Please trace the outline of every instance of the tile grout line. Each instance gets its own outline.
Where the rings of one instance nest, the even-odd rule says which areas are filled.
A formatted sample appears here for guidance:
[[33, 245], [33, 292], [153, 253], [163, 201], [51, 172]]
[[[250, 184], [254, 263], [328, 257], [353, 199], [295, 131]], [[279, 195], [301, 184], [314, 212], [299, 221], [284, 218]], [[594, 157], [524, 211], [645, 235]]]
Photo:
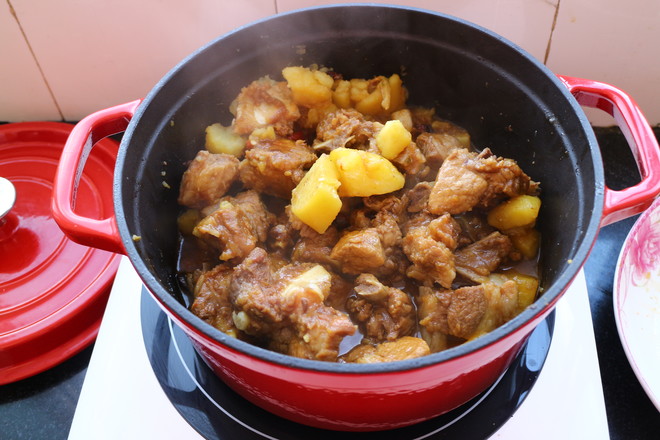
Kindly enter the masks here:
[[63, 113], [57, 101], [43, 70], [29, 41], [25, 32], [19, 20], [16, 12], [10, 0], [6, 0], [11, 14], [15, 20], [24, 39], [27, 45], [31, 55], [38, 69], [47, 89], [56, 108], [60, 116], [61, 121], [65, 121]]
[[279, 12], [278, 7], [277, 0], [273, 0], [275, 12], [275, 14], [278, 14]]
[[557, 23], [560, 6], [561, 0], [557, 0], [557, 5], [556, 3], [555, 11], [551, 28], [547, 46], [546, 47], [543, 63], [545, 65], [547, 65], [551, 49], [552, 40]]

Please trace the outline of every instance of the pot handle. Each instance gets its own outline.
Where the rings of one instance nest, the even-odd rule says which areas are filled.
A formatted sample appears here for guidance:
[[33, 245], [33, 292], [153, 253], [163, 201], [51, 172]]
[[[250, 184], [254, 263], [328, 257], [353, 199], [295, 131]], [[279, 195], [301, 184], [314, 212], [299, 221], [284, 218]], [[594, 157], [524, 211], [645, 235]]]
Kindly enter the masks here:
[[92, 219], [78, 215], [74, 211], [79, 180], [85, 165], [86, 160], [95, 144], [103, 138], [124, 131], [132, 118], [141, 100], [137, 100], [96, 112], [82, 119], [72, 130], [64, 146], [54, 180], [54, 187], [51, 208], [53, 217], [59, 226], [69, 238], [80, 244], [116, 253], [125, 254], [125, 250], [119, 233], [114, 213], [105, 219]]
[[616, 87], [596, 81], [559, 75], [560, 80], [564, 83], [580, 105], [600, 109], [614, 117], [628, 142], [641, 175], [641, 181], [637, 185], [621, 190], [612, 190], [605, 185], [605, 197], [601, 227], [637, 214], [648, 208], [660, 192], [660, 148], [657, 140], [649, 124], [639, 108], [631, 97]]

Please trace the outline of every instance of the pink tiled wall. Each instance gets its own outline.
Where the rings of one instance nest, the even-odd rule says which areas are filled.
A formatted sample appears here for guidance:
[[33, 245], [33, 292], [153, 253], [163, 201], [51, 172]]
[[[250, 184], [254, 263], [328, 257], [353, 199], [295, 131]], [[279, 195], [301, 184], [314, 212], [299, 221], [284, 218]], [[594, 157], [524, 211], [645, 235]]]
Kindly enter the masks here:
[[[77, 120], [94, 111], [144, 96], [160, 78], [190, 52], [227, 31], [260, 18], [303, 7], [348, 2], [316, 0], [187, 0], [115, 0], [111, 2], [96, 0], [60, 0], [56, 2], [33, 0], [4, 0], [0, 7], [0, 121], [45, 120]], [[632, 0], [625, 2], [610, 0], [409, 0], [389, 1], [382, 2], [431, 9], [457, 16], [488, 28], [513, 41], [547, 64], [554, 72], [604, 81], [618, 86], [634, 97], [652, 124], [660, 124], [660, 62], [656, 45], [660, 38], [660, 11], [655, 0]], [[596, 125], [609, 125], [611, 120], [591, 111], [588, 115]]]

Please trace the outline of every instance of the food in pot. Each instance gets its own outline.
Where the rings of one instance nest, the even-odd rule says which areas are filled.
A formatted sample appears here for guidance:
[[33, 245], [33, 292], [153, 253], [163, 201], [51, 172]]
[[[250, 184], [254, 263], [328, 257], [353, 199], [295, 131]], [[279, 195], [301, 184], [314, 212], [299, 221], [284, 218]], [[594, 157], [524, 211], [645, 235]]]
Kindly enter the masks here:
[[540, 207], [539, 186], [511, 159], [499, 157], [489, 149], [477, 150], [464, 129], [439, 117], [434, 110], [406, 105], [406, 91], [399, 75], [347, 80], [333, 70], [314, 67], [285, 67], [282, 82], [265, 77], [245, 86], [230, 107], [235, 119], [227, 127], [217, 122], [206, 128], [206, 145], [190, 163], [183, 176], [178, 201], [184, 208], [178, 219], [182, 242], [179, 266], [194, 299], [190, 308], [196, 315], [225, 333], [265, 348], [298, 357], [324, 361], [366, 363], [402, 360], [428, 355], [474, 339], [509, 321], [534, 301], [538, 289], [537, 268], [539, 234], [535, 227]]

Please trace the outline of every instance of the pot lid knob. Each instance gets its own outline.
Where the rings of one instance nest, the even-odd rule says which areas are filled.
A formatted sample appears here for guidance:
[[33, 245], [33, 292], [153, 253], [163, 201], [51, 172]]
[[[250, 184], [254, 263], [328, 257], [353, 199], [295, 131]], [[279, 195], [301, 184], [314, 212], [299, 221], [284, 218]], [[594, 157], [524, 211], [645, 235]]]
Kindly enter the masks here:
[[14, 205], [16, 200], [16, 191], [14, 185], [7, 178], [0, 177], [0, 222], [2, 222], [2, 219], [7, 215]]

